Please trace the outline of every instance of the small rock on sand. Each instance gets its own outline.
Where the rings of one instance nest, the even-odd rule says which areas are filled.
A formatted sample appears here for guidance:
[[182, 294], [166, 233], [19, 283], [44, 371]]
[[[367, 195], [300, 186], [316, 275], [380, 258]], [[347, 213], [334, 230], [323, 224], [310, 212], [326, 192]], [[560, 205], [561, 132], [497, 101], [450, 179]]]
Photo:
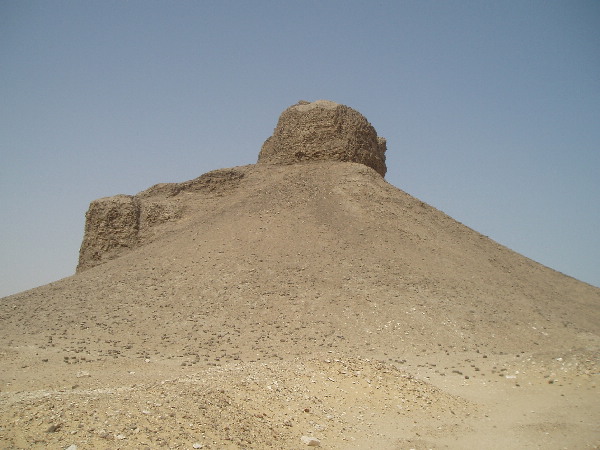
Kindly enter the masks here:
[[320, 440], [319, 440], [316, 438], [307, 436], [303, 436], [302, 435], [301, 440], [305, 445], [315, 447], [319, 447], [321, 444]]

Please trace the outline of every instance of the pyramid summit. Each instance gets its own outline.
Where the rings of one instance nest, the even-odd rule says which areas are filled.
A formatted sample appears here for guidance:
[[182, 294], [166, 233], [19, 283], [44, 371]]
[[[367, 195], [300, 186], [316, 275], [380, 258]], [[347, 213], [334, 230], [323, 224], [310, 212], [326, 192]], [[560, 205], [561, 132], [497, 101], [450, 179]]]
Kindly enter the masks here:
[[326, 100], [318, 100], [313, 102], [301, 101], [285, 110], [281, 115], [272, 136], [264, 142], [257, 163], [288, 164], [306, 161], [337, 161], [361, 163], [376, 170], [381, 176], [385, 176], [387, 170], [385, 162], [386, 140], [378, 136], [374, 128], [363, 115], [350, 107]]

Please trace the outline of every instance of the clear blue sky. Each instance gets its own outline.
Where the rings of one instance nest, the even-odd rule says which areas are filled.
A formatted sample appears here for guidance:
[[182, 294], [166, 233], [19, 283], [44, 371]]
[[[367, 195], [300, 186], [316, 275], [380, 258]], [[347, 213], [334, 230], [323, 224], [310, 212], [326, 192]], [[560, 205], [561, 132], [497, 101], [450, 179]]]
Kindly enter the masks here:
[[539, 262], [599, 287], [600, 281], [600, 3], [596, 1], [178, 1], [4, 1], [0, 2], [0, 296], [35, 287], [73, 274], [84, 229], [84, 215], [91, 200], [120, 193], [134, 194], [158, 182], [182, 182], [214, 169], [254, 163], [264, 140], [270, 135], [282, 110], [300, 100], [330, 99], [361, 111], [388, 142], [388, 181], [491, 238]]

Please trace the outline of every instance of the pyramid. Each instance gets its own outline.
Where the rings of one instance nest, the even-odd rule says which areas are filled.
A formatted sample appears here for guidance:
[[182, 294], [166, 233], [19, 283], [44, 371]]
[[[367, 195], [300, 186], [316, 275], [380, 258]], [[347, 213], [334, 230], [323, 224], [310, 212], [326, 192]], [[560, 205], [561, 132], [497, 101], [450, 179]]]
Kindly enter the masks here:
[[[302, 102], [287, 109], [261, 150], [258, 164], [215, 170], [187, 182], [158, 184], [137, 194], [97, 199], [90, 204], [77, 272], [73, 276], [0, 300], [0, 447], [107, 448], [300, 448], [319, 445], [325, 448], [591, 448], [598, 443], [597, 361], [600, 344], [600, 290], [557, 272], [508, 249], [385, 181], [384, 142], [367, 121], [356, 117], [350, 108], [324, 101]], [[320, 128], [313, 113], [326, 117]]]

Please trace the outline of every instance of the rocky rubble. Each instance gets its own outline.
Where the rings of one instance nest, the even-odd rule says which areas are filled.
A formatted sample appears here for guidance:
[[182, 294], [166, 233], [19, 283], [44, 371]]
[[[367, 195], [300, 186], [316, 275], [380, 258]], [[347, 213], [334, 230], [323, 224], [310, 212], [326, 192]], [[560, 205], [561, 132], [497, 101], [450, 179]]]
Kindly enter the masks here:
[[29, 443], [28, 448], [65, 448], [70, 444], [82, 449], [93, 448], [192, 448], [215, 449], [226, 448], [296, 448], [315, 447], [336, 448], [340, 442], [353, 449], [365, 440], [377, 446], [389, 440], [382, 425], [391, 421], [399, 427], [411, 427], [414, 419], [451, 420], [459, 430], [472, 407], [469, 403], [446, 394], [388, 365], [368, 360], [338, 358], [326, 361], [280, 362], [245, 364], [233, 364], [169, 378], [166, 373], [139, 375], [120, 375], [132, 379], [126, 386], [95, 389], [93, 379], [67, 389], [37, 391], [27, 394], [0, 394], [0, 419], [13, 430], [10, 437], [0, 435], [0, 448], [21, 448], [22, 443]]

